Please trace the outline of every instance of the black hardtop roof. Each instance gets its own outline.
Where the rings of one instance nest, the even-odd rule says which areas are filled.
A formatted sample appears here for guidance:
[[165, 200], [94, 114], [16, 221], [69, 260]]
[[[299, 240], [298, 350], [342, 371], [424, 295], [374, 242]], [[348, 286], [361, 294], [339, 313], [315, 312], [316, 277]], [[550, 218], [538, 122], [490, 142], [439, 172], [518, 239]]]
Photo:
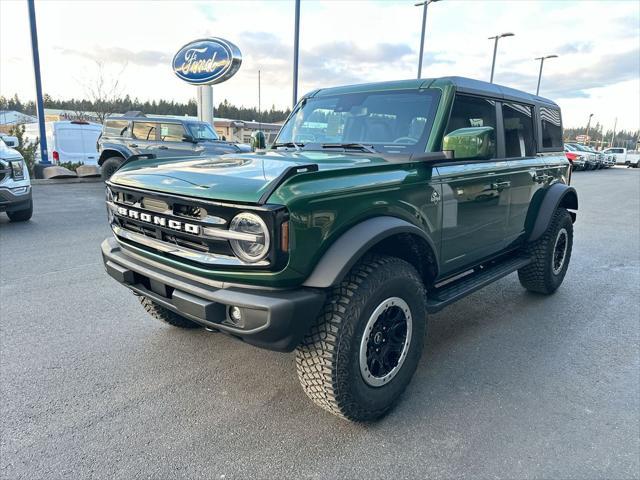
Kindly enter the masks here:
[[320, 96], [371, 91], [419, 89], [447, 85], [453, 85], [458, 92], [491, 97], [504, 100], [549, 106], [559, 108], [557, 104], [549, 99], [505, 86], [460, 76], [449, 76], [436, 78], [402, 80], [333, 87], [317, 90], [306, 96]]
[[455, 86], [457, 91], [464, 93], [488, 95], [506, 100], [526, 102], [532, 104], [545, 104], [550, 106], [559, 107], [556, 103], [550, 99], [505, 86], [465, 77], [452, 76], [450, 77], [443, 77], [433, 80], [449, 81]]

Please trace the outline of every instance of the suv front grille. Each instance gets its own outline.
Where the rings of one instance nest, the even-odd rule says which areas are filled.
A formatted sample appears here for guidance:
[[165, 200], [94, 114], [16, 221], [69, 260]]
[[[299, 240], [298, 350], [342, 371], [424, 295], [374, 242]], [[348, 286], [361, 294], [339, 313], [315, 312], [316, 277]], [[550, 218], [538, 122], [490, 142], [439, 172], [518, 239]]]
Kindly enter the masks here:
[[[264, 260], [251, 264], [246, 264], [235, 256], [229, 242], [229, 236], [234, 233], [227, 230], [232, 218], [240, 212], [249, 210], [259, 215], [264, 220], [272, 236], [280, 230], [275, 228], [286, 216], [285, 208], [266, 205], [258, 207], [226, 204], [120, 187], [110, 184], [108, 188], [107, 201], [112, 229], [119, 240], [147, 248], [163, 254], [179, 257], [198, 264], [234, 267], [269, 268], [282, 263], [283, 255], [274, 248]], [[279, 241], [274, 241], [271, 245], [279, 245]]]

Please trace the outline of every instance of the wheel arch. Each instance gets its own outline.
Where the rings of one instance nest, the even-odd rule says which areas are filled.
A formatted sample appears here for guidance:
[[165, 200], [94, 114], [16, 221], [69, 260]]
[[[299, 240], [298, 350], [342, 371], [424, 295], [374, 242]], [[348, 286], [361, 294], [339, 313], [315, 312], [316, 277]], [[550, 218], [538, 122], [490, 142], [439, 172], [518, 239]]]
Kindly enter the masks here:
[[109, 147], [104, 149], [100, 154], [98, 161], [98, 166], [102, 166], [106, 159], [116, 156], [121, 157], [123, 160], [127, 158], [128, 155], [124, 152], [116, 148]]
[[575, 211], [578, 210], [578, 198], [576, 190], [574, 188], [562, 183], [557, 183], [546, 189], [538, 192], [537, 198], [534, 197], [529, 210], [527, 221], [527, 241], [534, 241], [541, 237], [548, 227], [553, 217], [555, 211], [559, 208], [565, 208], [569, 210], [574, 223], [576, 219], [576, 215]]
[[386, 216], [379, 216], [360, 222], [345, 232], [329, 247], [303, 285], [307, 287], [320, 288], [327, 288], [337, 284], [343, 279], [357, 262], [368, 253], [375, 253], [389, 255], [403, 259], [415, 267], [428, 287], [438, 275], [438, 265], [435, 245], [429, 236], [421, 229], [415, 225], [396, 217]]

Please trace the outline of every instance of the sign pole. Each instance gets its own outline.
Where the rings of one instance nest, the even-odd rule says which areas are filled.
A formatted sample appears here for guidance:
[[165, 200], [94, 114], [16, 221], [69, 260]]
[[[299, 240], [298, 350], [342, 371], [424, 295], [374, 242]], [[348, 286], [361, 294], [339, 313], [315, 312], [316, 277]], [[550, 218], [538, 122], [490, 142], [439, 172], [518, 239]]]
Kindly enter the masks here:
[[213, 87], [210, 85], [202, 85], [197, 87], [197, 104], [198, 120], [209, 123], [213, 126], [214, 111], [213, 104]]
[[41, 164], [50, 164], [48, 157], [45, 123], [45, 119], [40, 69], [36, 19], [34, 0], [28, 0], [28, 5], [31, 41], [36, 89], [36, 96], [37, 114], [39, 126], [41, 159]]

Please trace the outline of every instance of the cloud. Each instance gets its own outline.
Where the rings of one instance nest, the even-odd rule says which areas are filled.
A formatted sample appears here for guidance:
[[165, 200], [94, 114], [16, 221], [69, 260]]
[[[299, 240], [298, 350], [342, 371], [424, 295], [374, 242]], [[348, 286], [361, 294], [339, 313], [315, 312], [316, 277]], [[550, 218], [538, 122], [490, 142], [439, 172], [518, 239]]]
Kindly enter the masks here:
[[[626, 52], [616, 53], [601, 57], [598, 61], [586, 64], [578, 70], [548, 75], [543, 74], [541, 90], [543, 95], [556, 99], [581, 98], [590, 98], [588, 90], [610, 86], [630, 80], [637, 80], [640, 72], [640, 47]], [[526, 91], [534, 92], [537, 80], [537, 75], [525, 75], [518, 73], [505, 73], [500, 75], [500, 83], [515, 86]]]
[[399, 43], [394, 44], [390, 43], [381, 43], [373, 45], [368, 48], [363, 48], [358, 46], [352, 42], [333, 42], [320, 45], [307, 53], [316, 58], [331, 61], [338, 59], [343, 62], [374, 63], [380, 63], [384, 62], [393, 64], [402, 61], [403, 57], [414, 54], [414, 50], [405, 44]]
[[147, 66], [166, 65], [171, 63], [173, 56], [166, 52], [148, 50], [134, 51], [118, 47], [110, 47], [106, 48], [100, 47], [96, 47], [92, 49], [82, 50], [59, 47], [54, 47], [63, 54], [73, 55], [92, 60], [99, 61], [106, 63], [133, 64], [143, 66]]
[[560, 55], [565, 54], [588, 53], [593, 50], [593, 42], [573, 42], [571, 43], [567, 43], [554, 50]]

